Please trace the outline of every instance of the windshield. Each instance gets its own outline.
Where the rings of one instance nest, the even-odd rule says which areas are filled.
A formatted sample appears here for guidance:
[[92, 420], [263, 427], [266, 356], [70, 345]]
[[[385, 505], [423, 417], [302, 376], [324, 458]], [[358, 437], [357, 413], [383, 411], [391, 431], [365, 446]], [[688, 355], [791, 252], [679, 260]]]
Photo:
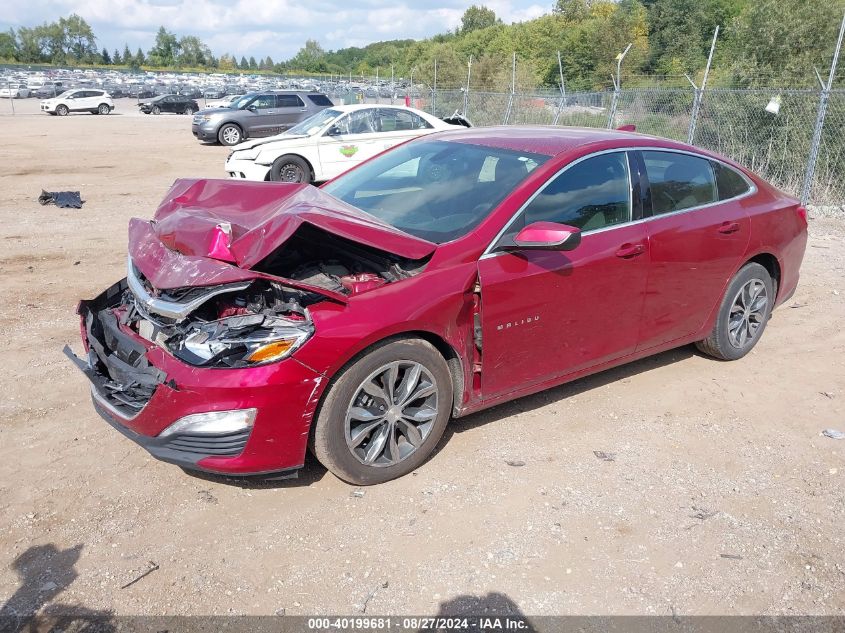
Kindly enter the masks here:
[[333, 109], [325, 109], [293, 126], [286, 131], [285, 134], [300, 135], [310, 136], [316, 134], [332, 121], [343, 113]]
[[251, 102], [256, 96], [255, 94], [248, 94], [240, 97], [231, 102], [230, 107], [233, 108], [239, 109], [243, 108]]
[[439, 244], [459, 238], [474, 228], [532, 171], [547, 160], [548, 156], [466, 143], [425, 139], [400, 146], [341, 176], [323, 187], [327, 192], [410, 234]]

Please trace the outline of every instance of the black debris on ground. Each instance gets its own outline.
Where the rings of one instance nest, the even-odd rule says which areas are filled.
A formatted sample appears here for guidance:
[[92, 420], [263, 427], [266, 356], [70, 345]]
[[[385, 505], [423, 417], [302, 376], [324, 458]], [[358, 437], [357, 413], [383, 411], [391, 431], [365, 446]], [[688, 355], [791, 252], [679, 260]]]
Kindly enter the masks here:
[[54, 204], [58, 207], [63, 208], [74, 208], [81, 209], [84, 202], [79, 191], [49, 192], [42, 189], [42, 194], [38, 197], [38, 202], [42, 205]]

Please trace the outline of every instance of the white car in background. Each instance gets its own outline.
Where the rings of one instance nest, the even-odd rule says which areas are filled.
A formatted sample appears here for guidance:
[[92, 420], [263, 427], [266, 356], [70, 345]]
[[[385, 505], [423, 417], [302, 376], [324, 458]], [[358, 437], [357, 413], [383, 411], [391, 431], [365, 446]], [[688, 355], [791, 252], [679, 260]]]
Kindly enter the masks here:
[[470, 126], [468, 122], [454, 115], [447, 122], [419, 110], [399, 105], [358, 104], [330, 107], [301, 122], [283, 133], [275, 136], [247, 141], [234, 146], [225, 164], [225, 169], [231, 178], [259, 181], [273, 181], [307, 183], [327, 181], [368, 159], [409, 139], [436, 132]]
[[41, 101], [39, 106], [42, 111], [51, 115], [65, 116], [72, 112], [87, 112], [104, 115], [109, 114], [115, 107], [111, 96], [103, 90], [83, 88], [66, 91], [56, 97]]
[[235, 95], [228, 95], [222, 98], [218, 99], [205, 100], [205, 108], [223, 108], [230, 107], [233, 102], [243, 96], [243, 94], [239, 94]]

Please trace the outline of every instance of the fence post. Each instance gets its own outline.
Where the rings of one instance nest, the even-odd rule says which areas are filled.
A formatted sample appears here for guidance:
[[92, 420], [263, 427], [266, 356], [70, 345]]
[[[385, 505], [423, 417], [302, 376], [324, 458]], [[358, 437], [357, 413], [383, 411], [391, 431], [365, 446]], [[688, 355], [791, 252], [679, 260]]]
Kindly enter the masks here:
[[553, 120], [552, 125], [557, 125], [563, 108], [566, 104], [566, 97], [564, 77], [563, 72], [561, 54], [559, 50], [557, 53], [559, 69], [561, 98]]
[[512, 85], [511, 92], [509, 98], [503, 123], [506, 126], [509, 122], [513, 104], [515, 89], [516, 54], [514, 50], [512, 58]]
[[607, 124], [607, 129], [612, 129], [615, 116], [618, 105], [619, 94], [621, 89], [621, 64], [633, 44], [629, 43], [625, 50], [617, 56], [617, 71], [616, 76], [612, 76], [614, 88], [609, 116]]
[[434, 62], [434, 71], [432, 93], [432, 115], [437, 116], [437, 112], [436, 108], [437, 104], [437, 61], [435, 57]]
[[837, 43], [831, 66], [827, 84], [822, 87], [819, 103], [817, 118], [801, 195], [801, 205], [806, 206], [809, 201], [815, 169], [819, 153], [821, 138], [830, 92], [835, 77], [835, 73], [845, 30], [845, 14], [840, 27]]
[[395, 65], [391, 64], [391, 93], [390, 102], [392, 106], [395, 102], [395, 85], [394, 66]]
[[468, 70], [466, 86], [464, 91], [463, 100], [463, 106], [462, 115], [465, 119], [467, 117], [469, 92], [470, 88], [471, 76], [472, 58], [471, 54], [468, 61]]
[[714, 34], [702, 82], [701, 88], [696, 87], [694, 83], [695, 92], [688, 133], [687, 143], [692, 144], [693, 142], [702, 100], [710, 70], [720, 27], [717, 25]]

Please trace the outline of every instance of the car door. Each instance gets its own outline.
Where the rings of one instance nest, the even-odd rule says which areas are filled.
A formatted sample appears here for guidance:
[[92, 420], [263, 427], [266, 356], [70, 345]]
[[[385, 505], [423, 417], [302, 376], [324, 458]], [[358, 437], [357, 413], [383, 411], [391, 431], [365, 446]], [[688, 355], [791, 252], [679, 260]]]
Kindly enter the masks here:
[[86, 91], [82, 90], [79, 90], [72, 93], [65, 98], [69, 111], [80, 111], [85, 109], [85, 97]]
[[302, 119], [307, 111], [306, 105], [298, 95], [294, 94], [276, 94], [276, 102], [275, 127], [273, 133], [280, 133], [292, 127]]
[[[630, 165], [624, 150], [592, 155], [565, 168], [539, 189], [495, 244], [478, 262], [481, 289], [482, 363], [482, 393], [485, 400], [631, 354], [636, 348], [646, 285], [649, 256], [645, 225], [639, 220], [642, 210], [638, 186], [632, 190]], [[572, 251], [510, 250], [508, 245], [520, 229], [536, 221], [555, 222], [581, 228], [582, 242]], [[498, 180], [501, 165], [496, 165], [496, 176]]]
[[639, 347], [643, 350], [692, 335], [703, 326], [710, 313], [720, 300], [725, 287], [745, 252], [750, 239], [750, 220], [739, 199], [719, 201], [713, 165], [707, 158], [683, 152], [649, 150], [638, 152], [637, 159], [644, 168], [645, 209], [652, 217], [646, 222], [651, 260]]
[[379, 143], [382, 137], [378, 131], [377, 108], [368, 107], [356, 110], [338, 119], [318, 140], [318, 151], [324, 178], [329, 179], [344, 172], [352, 167], [382, 151], [383, 147]]
[[276, 95], [271, 93], [258, 95], [246, 108], [244, 122], [250, 136], [268, 136], [276, 133], [278, 126], [276, 100]]

